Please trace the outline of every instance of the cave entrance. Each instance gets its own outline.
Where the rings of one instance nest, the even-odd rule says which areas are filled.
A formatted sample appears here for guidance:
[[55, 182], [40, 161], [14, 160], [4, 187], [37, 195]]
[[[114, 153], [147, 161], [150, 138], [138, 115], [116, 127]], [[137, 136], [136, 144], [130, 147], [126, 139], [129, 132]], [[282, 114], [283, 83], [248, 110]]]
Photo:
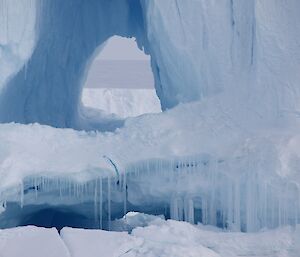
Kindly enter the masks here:
[[103, 111], [108, 114], [114, 114], [121, 118], [134, 117], [146, 113], [156, 113], [161, 112], [161, 106], [154, 87], [154, 80], [150, 62], [150, 57], [138, 48], [134, 38], [126, 38], [118, 36], [113, 36], [108, 40], [100, 53], [94, 57], [93, 61], [90, 66], [87, 76], [86, 82], [84, 86], [81, 99], [83, 106]]

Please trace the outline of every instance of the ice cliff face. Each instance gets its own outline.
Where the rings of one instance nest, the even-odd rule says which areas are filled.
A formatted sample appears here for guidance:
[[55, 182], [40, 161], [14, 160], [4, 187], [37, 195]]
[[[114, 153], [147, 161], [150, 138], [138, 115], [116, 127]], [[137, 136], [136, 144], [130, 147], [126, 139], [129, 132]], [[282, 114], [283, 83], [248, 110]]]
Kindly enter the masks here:
[[81, 111], [80, 102], [81, 89], [90, 63], [95, 53], [101, 50], [101, 45], [110, 37], [114, 35], [129, 37], [136, 37], [138, 45], [151, 55], [156, 90], [164, 109], [183, 103], [223, 94], [222, 101], [242, 103], [271, 121], [287, 113], [297, 116], [300, 76], [298, 71], [300, 56], [299, 50], [300, 24], [298, 17], [300, 6], [299, 0], [292, 0], [287, 3], [280, 1], [243, 1], [233, 0], [211, 1], [197, 0], [185, 1], [181, 0], [151, 1], [140, 0], [108, 1], [69, 1], [48, 0], [38, 1], [9, 1], [1, 0], [0, 28], [0, 86], [2, 90], [0, 98], [0, 122], [16, 121], [23, 123], [36, 122], [61, 127], [77, 127]]
[[157, 1], [146, 1], [146, 15], [148, 36], [156, 75], [156, 87], [164, 108], [172, 107], [179, 102], [186, 102], [216, 95], [225, 92], [230, 94], [231, 101], [241, 100], [251, 108], [255, 108], [260, 113], [267, 113], [267, 116], [281, 114], [282, 111], [291, 111], [298, 108], [299, 90], [299, 53], [300, 23], [297, 14], [300, 10], [300, 1], [290, 1], [286, 3], [282, 1], [242, 1], [234, 0], [212, 1], [187, 1], [173, 0]]

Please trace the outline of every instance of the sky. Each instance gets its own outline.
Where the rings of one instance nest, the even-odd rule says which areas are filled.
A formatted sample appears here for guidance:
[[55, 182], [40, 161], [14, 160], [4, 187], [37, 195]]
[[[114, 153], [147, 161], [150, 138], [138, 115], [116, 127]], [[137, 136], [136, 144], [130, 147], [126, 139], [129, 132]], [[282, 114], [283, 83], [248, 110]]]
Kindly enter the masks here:
[[134, 39], [131, 39], [115, 36], [108, 40], [106, 45], [96, 58], [96, 61], [93, 62], [90, 68], [85, 86], [89, 88], [145, 88], [154, 88], [154, 81], [150, 63], [150, 57], [146, 55], [138, 48]]
[[148, 60], [151, 58], [150, 57], [144, 54], [144, 52], [139, 49], [138, 48], [134, 38], [129, 39], [127, 38], [116, 36], [112, 36], [108, 41], [106, 45], [102, 51], [101, 51], [97, 57], [97, 60]]

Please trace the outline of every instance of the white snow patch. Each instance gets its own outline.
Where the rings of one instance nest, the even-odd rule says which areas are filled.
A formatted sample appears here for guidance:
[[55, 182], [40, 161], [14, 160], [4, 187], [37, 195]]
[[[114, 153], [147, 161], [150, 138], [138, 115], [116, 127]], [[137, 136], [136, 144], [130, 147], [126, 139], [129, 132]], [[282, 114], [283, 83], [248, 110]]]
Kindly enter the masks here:
[[108, 113], [115, 114], [122, 118], [138, 116], [147, 113], [157, 113], [161, 112], [161, 109], [159, 100], [154, 89], [126, 89], [104, 88], [83, 88], [82, 99], [83, 105], [89, 107], [102, 110]]

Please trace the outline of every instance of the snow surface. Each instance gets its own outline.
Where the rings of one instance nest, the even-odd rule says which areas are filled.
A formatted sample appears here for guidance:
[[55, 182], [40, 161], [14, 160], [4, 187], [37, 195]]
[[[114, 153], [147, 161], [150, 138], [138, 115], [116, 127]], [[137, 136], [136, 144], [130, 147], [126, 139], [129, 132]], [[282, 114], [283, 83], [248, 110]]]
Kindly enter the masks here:
[[[94, 257], [98, 256], [107, 257], [116, 257], [120, 256], [133, 257], [233, 257], [241, 256], [248, 257], [256, 256], [263, 257], [299, 257], [300, 229], [298, 225], [296, 228], [284, 227], [279, 229], [267, 231], [261, 231], [257, 233], [235, 233], [223, 231], [209, 226], [197, 225], [192, 225], [185, 222], [174, 221], [170, 220], [166, 221], [160, 218], [140, 213], [128, 213], [124, 218], [118, 221], [118, 223], [130, 224], [134, 227], [131, 233], [123, 232], [111, 232], [99, 230], [94, 230], [67, 228], [63, 228], [59, 236], [55, 229], [48, 229], [29, 226], [10, 229], [0, 230], [0, 246], [1, 256], [6, 257], [15, 257], [20, 256], [29, 257], [40, 256], [63, 257]], [[140, 220], [143, 220], [144, 226], [141, 227]]]
[[151, 89], [125, 89], [121, 88], [117, 89], [113, 88], [84, 88], [82, 95], [82, 102], [84, 106], [88, 107], [102, 110], [108, 113], [116, 114], [118, 116], [122, 118], [133, 117], [141, 115], [147, 113], [157, 113], [161, 112], [160, 102], [156, 94], [155, 90]]

